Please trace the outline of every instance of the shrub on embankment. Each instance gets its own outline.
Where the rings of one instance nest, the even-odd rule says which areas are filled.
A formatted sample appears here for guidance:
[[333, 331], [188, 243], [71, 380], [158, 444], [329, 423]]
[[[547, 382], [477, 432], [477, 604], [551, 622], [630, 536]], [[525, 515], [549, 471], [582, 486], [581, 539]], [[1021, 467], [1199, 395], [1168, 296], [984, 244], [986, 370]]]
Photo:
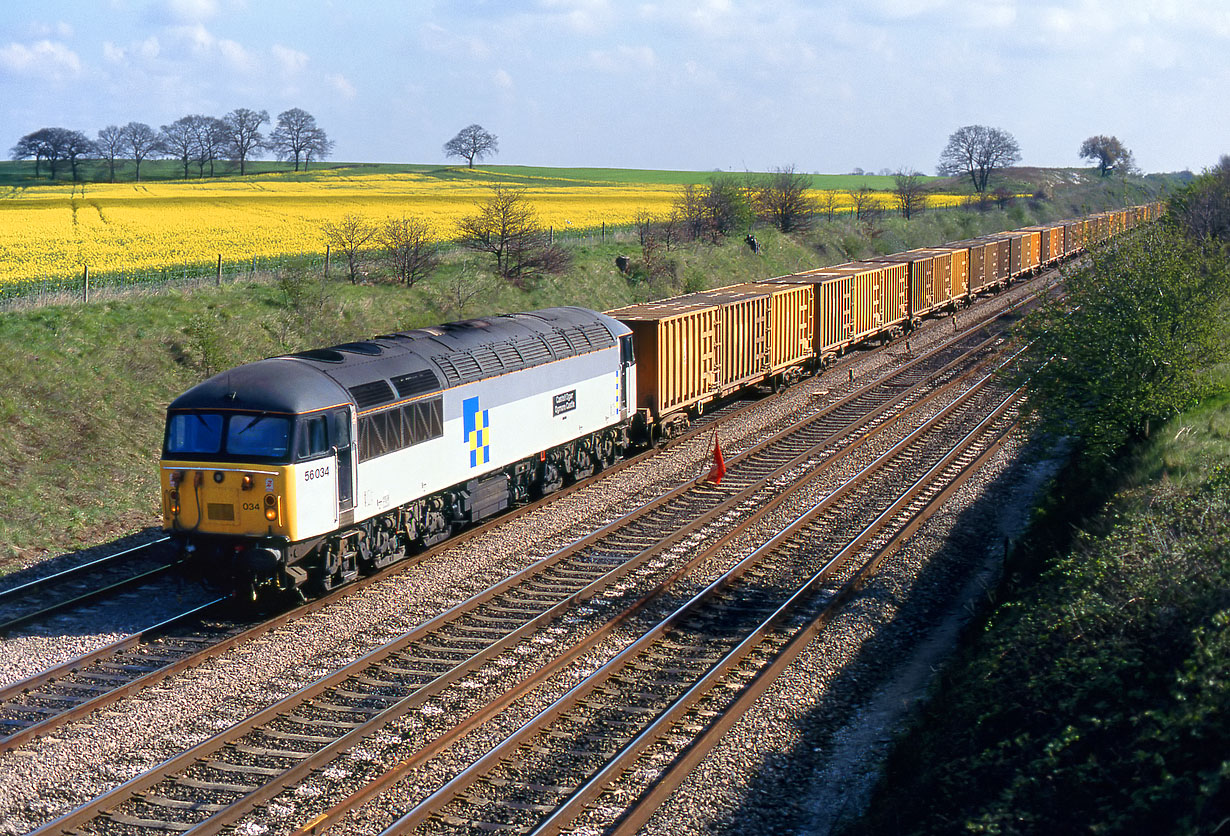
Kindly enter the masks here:
[[[1230, 828], [1230, 365], [1227, 347], [1227, 248], [1230, 226], [1230, 165], [1224, 165], [1172, 200], [1166, 224], [1110, 245], [1070, 278], [1068, 299], [1043, 311], [1027, 330], [1039, 339], [1032, 399], [1042, 431], [1065, 436], [1074, 454], [1009, 567], [1001, 605], [944, 675], [928, 706], [896, 747], [868, 816], [845, 834], [1060, 833], [1213, 833]], [[1227, 213], [1219, 224], [1210, 215], [1219, 207]]]

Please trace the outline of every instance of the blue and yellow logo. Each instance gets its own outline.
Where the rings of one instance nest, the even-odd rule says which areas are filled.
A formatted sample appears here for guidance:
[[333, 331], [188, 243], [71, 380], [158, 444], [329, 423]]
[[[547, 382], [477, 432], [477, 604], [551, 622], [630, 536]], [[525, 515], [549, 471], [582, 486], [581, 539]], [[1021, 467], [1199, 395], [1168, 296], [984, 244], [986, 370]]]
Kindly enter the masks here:
[[469, 449], [471, 468], [488, 463], [490, 459], [489, 443], [488, 410], [479, 410], [479, 397], [474, 397], [463, 400], [463, 424], [465, 435], [465, 439]]

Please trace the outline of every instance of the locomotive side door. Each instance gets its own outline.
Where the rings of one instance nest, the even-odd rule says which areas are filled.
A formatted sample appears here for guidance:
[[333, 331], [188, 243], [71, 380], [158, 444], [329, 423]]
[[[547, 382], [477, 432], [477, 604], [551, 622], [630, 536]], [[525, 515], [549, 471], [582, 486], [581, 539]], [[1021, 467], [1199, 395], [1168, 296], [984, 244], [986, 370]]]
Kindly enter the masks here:
[[355, 475], [354, 459], [355, 449], [353, 429], [353, 416], [351, 407], [345, 407], [332, 411], [330, 423], [332, 445], [335, 451], [336, 459], [337, 488], [338, 508], [340, 513], [354, 510], [355, 487], [354, 483]]
[[621, 402], [619, 406], [621, 417], [627, 417], [634, 409], [635, 392], [629, 391], [637, 385], [635, 377], [635, 359], [632, 334], [627, 334], [620, 337], [620, 350], [621, 354], [620, 369], [620, 388]]

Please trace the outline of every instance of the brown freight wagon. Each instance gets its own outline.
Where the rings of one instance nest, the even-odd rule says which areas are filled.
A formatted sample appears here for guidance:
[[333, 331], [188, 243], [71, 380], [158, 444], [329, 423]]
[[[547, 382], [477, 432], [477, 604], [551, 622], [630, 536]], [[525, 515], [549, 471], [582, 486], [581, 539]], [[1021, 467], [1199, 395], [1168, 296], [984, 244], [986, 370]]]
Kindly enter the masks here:
[[908, 265], [904, 263], [872, 262], [854, 262], [766, 280], [775, 284], [809, 284], [814, 287], [813, 304], [814, 357], [818, 366], [825, 366], [854, 346], [871, 339], [896, 337], [901, 334], [908, 317], [907, 291]]
[[1071, 256], [1083, 251], [1086, 245], [1086, 221], [1082, 219], [1068, 221], [1064, 222], [1065, 240], [1065, 255]]
[[771, 288], [744, 285], [718, 289], [614, 310], [608, 313], [631, 328], [637, 361], [636, 430], [649, 440], [677, 435], [690, 425], [690, 413], [699, 415], [710, 402], [741, 389], [762, 382], [775, 383], [784, 372], [788, 358], [797, 358], [800, 367], [810, 363], [812, 345], [811, 286]]
[[728, 329], [723, 338], [722, 368], [729, 370], [733, 378], [745, 383], [758, 373], [767, 373], [772, 383], [790, 383], [801, 377], [813, 358], [813, 287], [758, 282], [725, 287], [703, 293], [724, 301], [736, 301], [742, 298], [765, 297], [768, 303], [767, 365], [763, 370], [740, 369], [741, 360], [736, 355], [743, 343], [741, 329], [747, 328], [746, 318], [724, 317], [723, 324]]
[[909, 279], [907, 287], [907, 300], [911, 327], [916, 326], [923, 317], [952, 305], [951, 286], [951, 252], [917, 249], [878, 257], [870, 260], [907, 264], [909, 268]]
[[1010, 246], [1008, 240], [990, 236], [986, 236], [947, 243], [944, 247], [954, 249], [960, 248], [968, 251], [968, 291], [971, 296], [994, 289], [1002, 285], [1008, 278]]
[[1038, 256], [1039, 266], [1048, 266], [1057, 262], [1065, 256], [1063, 223], [1055, 223], [1027, 227], [1021, 230], [1025, 232], [1037, 232], [1039, 236], [1039, 249]]
[[1011, 280], [1031, 272], [1038, 264], [1037, 258], [1038, 238], [1037, 234], [1019, 230], [1015, 230], [996, 234], [992, 237], [1008, 242], [1009, 254], [1007, 273], [1004, 279], [1005, 284]]
[[968, 247], [945, 245], [941, 247], [929, 248], [938, 254], [946, 252], [950, 254], [950, 266], [949, 277], [950, 297], [955, 307], [962, 307], [970, 302], [970, 253]]

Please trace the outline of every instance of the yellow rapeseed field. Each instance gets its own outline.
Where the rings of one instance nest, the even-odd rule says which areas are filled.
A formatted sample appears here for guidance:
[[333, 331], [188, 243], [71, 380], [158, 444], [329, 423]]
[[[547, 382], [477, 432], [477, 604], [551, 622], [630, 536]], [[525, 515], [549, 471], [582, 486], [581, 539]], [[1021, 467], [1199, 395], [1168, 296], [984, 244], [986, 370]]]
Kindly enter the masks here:
[[[154, 271], [168, 266], [213, 264], [220, 255], [225, 262], [285, 255], [324, 253], [323, 224], [353, 212], [377, 221], [404, 215], [427, 219], [442, 238], [452, 237], [456, 220], [489, 196], [489, 182], [440, 178], [418, 173], [355, 173], [342, 170], [318, 172], [312, 180], [278, 175], [144, 183], [63, 185], [14, 188], [0, 195], [0, 284], [79, 275], [87, 265], [93, 274]], [[541, 185], [519, 177], [543, 224], [558, 230], [629, 224], [640, 210], [665, 216], [679, 193], [679, 185], [547, 180]], [[880, 194], [882, 204], [891, 205], [891, 195]], [[841, 204], [848, 205], [848, 195], [839, 194]]]

